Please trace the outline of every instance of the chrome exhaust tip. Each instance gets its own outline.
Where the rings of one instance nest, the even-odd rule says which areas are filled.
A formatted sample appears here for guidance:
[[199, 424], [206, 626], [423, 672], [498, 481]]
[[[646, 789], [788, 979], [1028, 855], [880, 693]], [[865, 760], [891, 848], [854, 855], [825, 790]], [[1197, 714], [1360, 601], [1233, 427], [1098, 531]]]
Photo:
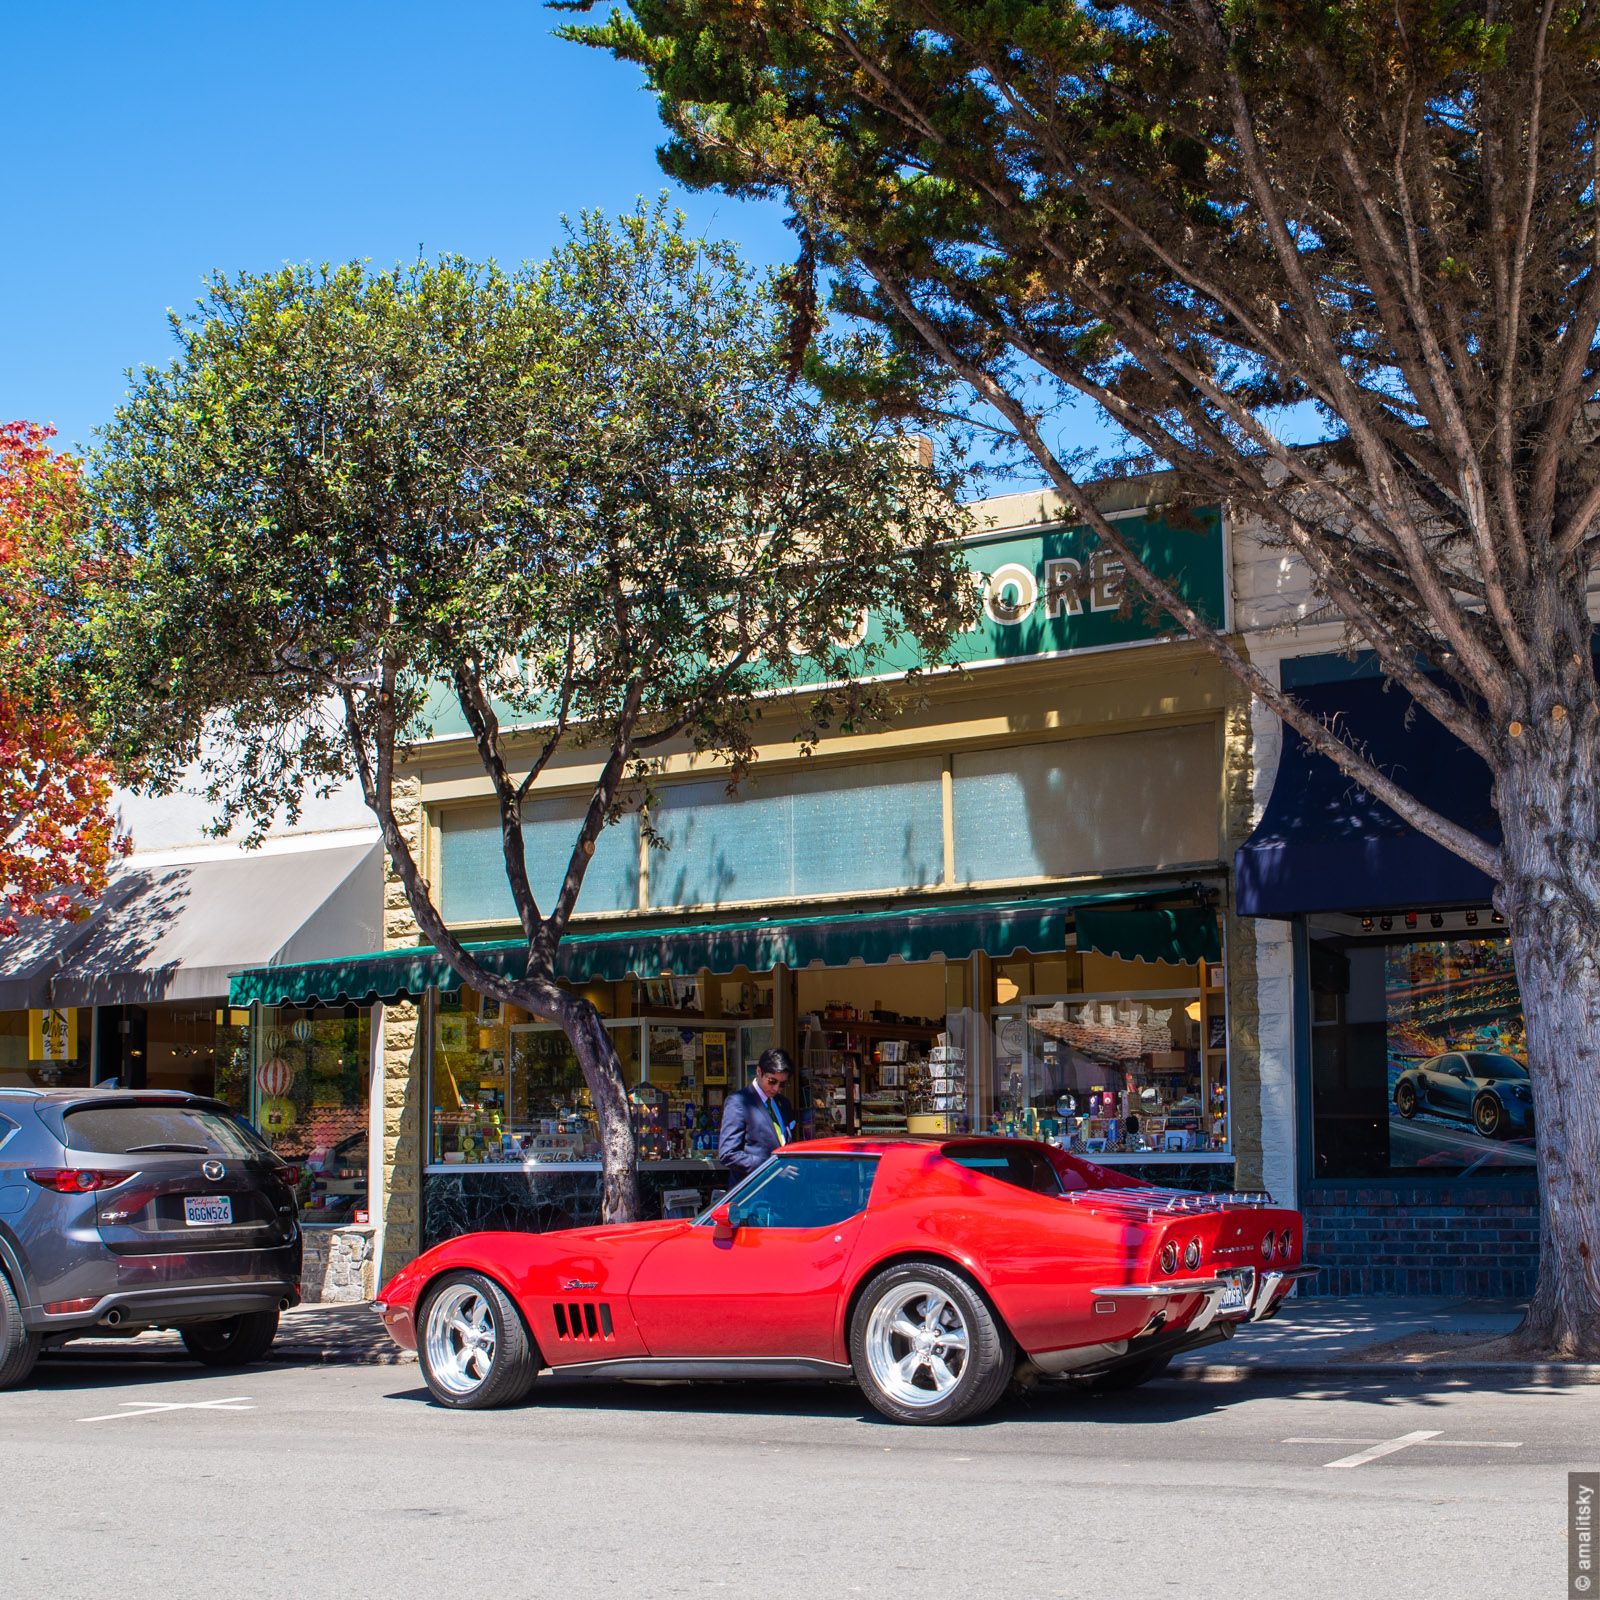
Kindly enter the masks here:
[[281, 1297], [278, 1303], [277, 1308], [280, 1313], [285, 1312], [291, 1309], [292, 1303], [289, 1297]]
[[113, 1308], [105, 1314], [102, 1320], [111, 1327], [119, 1327], [126, 1319], [124, 1311], [120, 1308]]

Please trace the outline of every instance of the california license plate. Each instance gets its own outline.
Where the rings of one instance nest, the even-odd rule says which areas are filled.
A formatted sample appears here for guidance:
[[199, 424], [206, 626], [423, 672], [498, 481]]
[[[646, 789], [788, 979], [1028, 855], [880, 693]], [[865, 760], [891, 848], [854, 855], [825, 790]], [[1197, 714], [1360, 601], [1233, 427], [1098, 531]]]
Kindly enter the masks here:
[[1219, 1307], [1219, 1313], [1243, 1311], [1247, 1309], [1254, 1280], [1254, 1269], [1246, 1269], [1240, 1272], [1224, 1274], [1226, 1285]]
[[229, 1225], [234, 1221], [230, 1196], [191, 1197], [184, 1198], [186, 1224], [190, 1226], [206, 1226]]

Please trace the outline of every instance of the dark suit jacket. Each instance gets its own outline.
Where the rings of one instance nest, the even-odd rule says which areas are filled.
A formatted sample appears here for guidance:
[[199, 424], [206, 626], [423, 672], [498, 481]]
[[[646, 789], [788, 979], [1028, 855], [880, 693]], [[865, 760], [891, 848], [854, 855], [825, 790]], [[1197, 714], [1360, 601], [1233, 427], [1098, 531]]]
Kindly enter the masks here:
[[[768, 1105], [752, 1084], [728, 1097], [723, 1107], [718, 1146], [719, 1159], [736, 1182], [766, 1162], [778, 1145], [778, 1137]], [[783, 1121], [787, 1138], [794, 1138], [793, 1112], [786, 1099], [779, 1094], [772, 1101]]]

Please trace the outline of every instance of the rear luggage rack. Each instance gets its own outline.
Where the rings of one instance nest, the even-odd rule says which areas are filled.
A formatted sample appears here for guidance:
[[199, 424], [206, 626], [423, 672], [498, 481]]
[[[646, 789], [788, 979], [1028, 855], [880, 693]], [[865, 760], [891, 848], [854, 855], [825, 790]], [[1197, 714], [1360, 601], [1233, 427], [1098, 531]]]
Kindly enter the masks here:
[[1063, 1197], [1074, 1203], [1129, 1214], [1142, 1214], [1150, 1219], [1160, 1216], [1208, 1213], [1226, 1209], [1271, 1207], [1275, 1202], [1267, 1191], [1239, 1191], [1223, 1193], [1211, 1193], [1170, 1190], [1154, 1186], [1070, 1190]]

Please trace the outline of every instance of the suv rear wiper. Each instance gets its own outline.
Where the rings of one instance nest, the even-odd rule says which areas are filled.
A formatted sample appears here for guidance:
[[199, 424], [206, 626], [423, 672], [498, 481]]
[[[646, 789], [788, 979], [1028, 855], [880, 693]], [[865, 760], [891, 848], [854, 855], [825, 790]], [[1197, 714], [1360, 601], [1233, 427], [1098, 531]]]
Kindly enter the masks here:
[[197, 1144], [170, 1142], [157, 1142], [128, 1147], [125, 1153], [172, 1152], [180, 1153], [211, 1154], [210, 1148]]

